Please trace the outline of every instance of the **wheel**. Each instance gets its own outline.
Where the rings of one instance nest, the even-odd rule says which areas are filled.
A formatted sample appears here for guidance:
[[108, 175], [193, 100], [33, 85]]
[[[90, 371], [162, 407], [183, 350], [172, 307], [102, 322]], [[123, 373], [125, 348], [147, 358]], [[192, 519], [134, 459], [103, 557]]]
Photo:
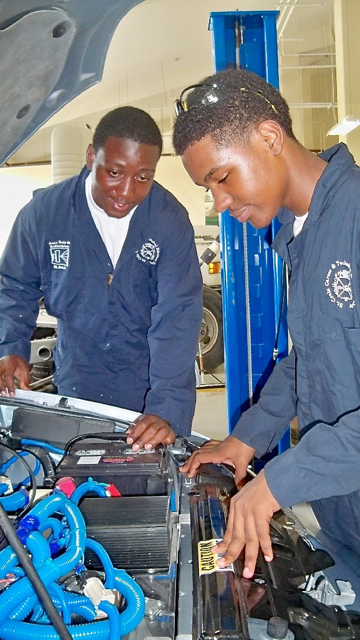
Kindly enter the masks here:
[[221, 294], [205, 285], [203, 287], [203, 317], [199, 340], [201, 351], [203, 358], [205, 371], [209, 372], [213, 371], [224, 362], [223, 343], [222, 305]]

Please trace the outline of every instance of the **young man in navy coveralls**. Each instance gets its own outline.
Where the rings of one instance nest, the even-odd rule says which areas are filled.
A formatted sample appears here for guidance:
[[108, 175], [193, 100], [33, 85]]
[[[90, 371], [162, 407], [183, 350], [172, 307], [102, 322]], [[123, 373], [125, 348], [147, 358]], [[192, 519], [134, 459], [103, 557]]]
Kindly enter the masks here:
[[30, 341], [38, 313], [38, 300], [43, 296], [48, 313], [57, 318], [58, 330], [55, 358], [56, 369], [54, 381], [60, 394], [115, 405], [145, 414], [127, 438], [134, 449], [172, 443], [176, 433], [189, 434], [195, 405], [195, 381], [194, 366], [202, 315], [202, 283], [192, 227], [185, 209], [168, 191], [154, 181], [155, 168], [162, 152], [161, 134], [155, 122], [144, 111], [130, 107], [122, 107], [110, 112], [100, 121], [86, 155], [86, 166], [79, 175], [35, 193], [32, 201], [22, 209], [14, 225], [1, 261], [0, 319], [0, 390], [2, 395], [15, 393], [14, 377], [18, 379], [21, 389], [28, 389]]
[[266, 228], [277, 214], [283, 225], [272, 245], [289, 267], [288, 325], [293, 347], [289, 355], [275, 367], [256, 404], [243, 414], [231, 435], [220, 444], [210, 443], [191, 456], [183, 468], [192, 478], [202, 462], [228, 463], [235, 466], [236, 482], [245, 477], [247, 467], [254, 456], [260, 457], [273, 449], [294, 417], [299, 417], [300, 443], [269, 461], [255, 479], [246, 484], [232, 500], [226, 534], [216, 551], [224, 554], [218, 565], [227, 566], [245, 549], [244, 578], [253, 576], [259, 545], [267, 562], [273, 557], [268, 523], [275, 510], [309, 500], [323, 530], [360, 554], [360, 184], [360, 172], [346, 146], [340, 143], [317, 156], [304, 148], [294, 137], [288, 106], [278, 91], [259, 76], [243, 70], [228, 70], [207, 78], [177, 101], [179, 115], [174, 128], [174, 145], [193, 181], [211, 190], [217, 211], [227, 210], [241, 223], [248, 221], [256, 228]]

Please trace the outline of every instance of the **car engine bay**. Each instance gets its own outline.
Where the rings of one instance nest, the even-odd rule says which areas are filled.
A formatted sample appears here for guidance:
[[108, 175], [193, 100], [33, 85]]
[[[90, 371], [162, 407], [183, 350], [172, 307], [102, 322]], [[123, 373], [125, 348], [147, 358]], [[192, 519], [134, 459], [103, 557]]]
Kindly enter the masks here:
[[[243, 560], [241, 556], [231, 567], [219, 569], [212, 548], [224, 535], [231, 496], [236, 492], [231, 468], [225, 465], [203, 465], [195, 479], [184, 477], [178, 469], [194, 449], [204, 443], [204, 438], [195, 433], [189, 438], [177, 437], [173, 446], [135, 452], [127, 445], [125, 432], [131, 423], [131, 415], [121, 419], [101, 414], [102, 404], [95, 413], [73, 406], [73, 400], [38, 394], [42, 403], [6, 398], [1, 399], [0, 503], [7, 513], [11, 528], [35, 568], [71, 637], [115, 638], [125, 635], [133, 640], [211, 638], [314, 640], [360, 638], [360, 612], [356, 574], [340, 563], [308, 534], [291, 510], [280, 511], [271, 519], [271, 535], [274, 552], [274, 561], [267, 564], [260, 553], [252, 580], [242, 578]], [[32, 589], [25, 567], [17, 557], [4, 522], [0, 517], [2, 527], [0, 550], [0, 637], [59, 637], [39, 596]]]

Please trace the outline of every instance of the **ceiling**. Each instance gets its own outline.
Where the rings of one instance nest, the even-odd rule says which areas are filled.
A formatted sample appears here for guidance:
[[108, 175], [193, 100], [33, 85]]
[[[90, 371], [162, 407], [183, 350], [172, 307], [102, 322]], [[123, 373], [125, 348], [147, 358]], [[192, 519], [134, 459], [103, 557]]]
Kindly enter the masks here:
[[9, 159], [8, 164], [36, 163], [50, 161], [51, 132], [55, 127], [64, 123], [79, 127], [95, 126], [105, 112], [119, 106], [130, 104], [148, 110], [158, 123], [164, 135], [170, 137], [173, 114], [173, 101], [182, 88], [212, 73], [211, 35], [208, 29], [209, 13], [216, 11], [279, 10], [278, 27], [280, 86], [291, 107], [296, 133], [304, 144], [308, 135], [310, 148], [323, 147], [324, 127], [328, 128], [336, 121], [336, 105], [333, 23], [333, 0], [144, 0], [125, 16], [117, 28], [109, 48], [101, 83], [89, 89], [55, 115]]

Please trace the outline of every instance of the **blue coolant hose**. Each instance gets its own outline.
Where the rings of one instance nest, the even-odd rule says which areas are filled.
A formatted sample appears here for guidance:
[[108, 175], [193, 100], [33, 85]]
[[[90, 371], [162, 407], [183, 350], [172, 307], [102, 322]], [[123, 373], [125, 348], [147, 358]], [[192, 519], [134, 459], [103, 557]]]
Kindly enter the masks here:
[[[55, 492], [38, 503], [20, 522], [17, 535], [33, 559], [33, 565], [73, 639], [118, 640], [123, 635], [130, 633], [142, 620], [145, 610], [145, 600], [141, 588], [125, 571], [114, 569], [106, 550], [95, 541], [87, 539], [83, 517], [77, 505], [60, 492]], [[28, 577], [22, 575], [17, 556], [9, 545], [0, 552], [0, 579], [5, 577], [12, 572], [16, 579], [0, 595], [0, 639], [5, 640], [58, 640], [60, 634], [49, 622], [46, 612]], [[120, 615], [116, 606], [104, 600], [98, 605], [107, 615], [108, 619], [94, 620], [97, 615], [96, 609], [88, 597], [67, 591], [60, 579], [69, 574], [85, 570], [82, 564], [86, 546], [95, 552], [102, 563], [105, 575], [105, 589], [117, 589], [124, 597], [128, 606]], [[84, 486], [77, 487], [75, 498], [76, 503], [87, 491], [95, 491], [100, 495], [106, 493], [104, 488], [90, 479]], [[80, 615], [87, 621], [83, 624], [70, 624], [72, 614]], [[50, 536], [47, 540], [40, 532], [50, 528]], [[0, 499], [3, 505], [7, 496]]]
[[25, 489], [21, 488], [12, 494], [4, 496], [0, 498], [0, 502], [5, 510], [8, 512], [14, 512], [24, 508], [29, 502], [29, 495]]
[[95, 492], [101, 497], [107, 497], [107, 493], [105, 487], [100, 484], [96, 481], [95, 482], [92, 478], [88, 478], [88, 480], [77, 487], [70, 497], [70, 500], [77, 505], [82, 497], [87, 493], [91, 492]]
[[28, 445], [33, 446], [37, 446], [55, 454], [63, 456], [64, 454], [64, 450], [49, 443], [42, 441], [32, 439], [24, 438], [22, 439], [21, 440], [21, 444], [25, 447]]

